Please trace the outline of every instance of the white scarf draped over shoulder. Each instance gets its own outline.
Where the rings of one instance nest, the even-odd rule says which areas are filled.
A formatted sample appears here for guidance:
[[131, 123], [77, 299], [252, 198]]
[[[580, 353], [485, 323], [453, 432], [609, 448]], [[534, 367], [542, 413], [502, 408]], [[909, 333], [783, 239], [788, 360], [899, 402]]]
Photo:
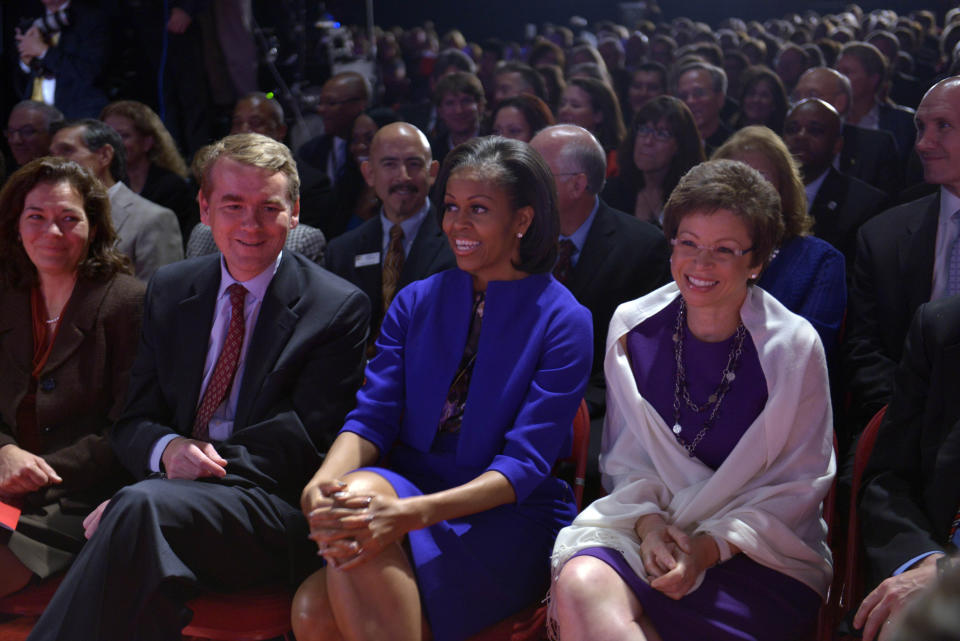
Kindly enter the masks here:
[[[825, 597], [832, 574], [832, 561], [820, 508], [835, 475], [831, 406], [825, 358], [821, 343], [813, 327], [756, 286], [749, 288], [740, 316], [755, 345], [768, 388], [767, 404], [716, 471], [687, 454], [656, 410], [639, 394], [626, 349], [627, 332], [669, 305], [680, 293], [673, 282], [644, 297], [621, 305], [611, 319], [604, 365], [608, 396], [600, 466], [608, 495], [592, 503], [558, 535], [551, 560], [554, 581], [568, 558], [583, 548], [602, 546], [618, 550], [640, 578], [647, 580], [634, 527], [639, 517], [655, 512], [690, 535], [704, 533], [729, 542], [758, 563], [796, 579]], [[701, 574], [691, 591], [702, 583]]]

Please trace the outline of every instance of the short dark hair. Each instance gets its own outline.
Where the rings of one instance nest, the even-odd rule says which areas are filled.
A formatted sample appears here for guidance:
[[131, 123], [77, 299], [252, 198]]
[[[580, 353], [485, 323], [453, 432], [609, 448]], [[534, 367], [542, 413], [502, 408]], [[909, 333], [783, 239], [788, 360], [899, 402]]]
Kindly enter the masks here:
[[659, 76], [662, 88], [665, 93], [669, 87], [668, 78], [668, 72], [665, 66], [659, 62], [651, 61], [647, 61], [635, 67], [632, 75], [638, 72], [655, 73]]
[[110, 164], [109, 169], [112, 178], [119, 183], [127, 180], [126, 167], [125, 148], [121, 137], [114, 129], [99, 120], [88, 118], [59, 122], [51, 128], [53, 134], [63, 129], [82, 127], [81, 136], [85, 145], [90, 151], [97, 151], [106, 145], [110, 145], [113, 150], [113, 158]]
[[438, 80], [449, 68], [453, 67], [459, 71], [472, 74], [477, 72], [476, 65], [472, 59], [463, 52], [457, 49], [446, 49], [438, 54], [435, 60], [431, 75], [434, 80]]
[[544, 81], [541, 75], [532, 67], [526, 64], [515, 61], [498, 64], [494, 72], [495, 76], [506, 73], [516, 73], [520, 74], [524, 81], [531, 89], [536, 96], [542, 100], [546, 98], [546, 90]]
[[55, 125], [64, 121], [64, 116], [62, 112], [55, 107], [42, 102], [31, 100], [23, 100], [14, 105], [10, 113], [19, 110], [24, 110], [33, 111], [40, 114], [44, 119], [47, 132], [52, 134], [52, 127]]
[[602, 114], [603, 118], [597, 129], [595, 135], [602, 147], [606, 150], [616, 149], [624, 137], [626, 132], [618, 99], [610, 86], [594, 78], [575, 77], [568, 80], [567, 87], [576, 86], [588, 94], [590, 98], [593, 110]]
[[58, 157], [46, 156], [29, 162], [9, 177], [0, 194], [0, 253], [4, 258], [0, 262], [0, 283], [17, 288], [31, 287], [37, 283], [38, 277], [36, 268], [30, 260], [19, 238], [19, 222], [27, 195], [40, 184], [57, 184], [63, 182], [70, 184], [80, 195], [90, 228], [90, 242], [87, 255], [76, 267], [81, 277], [103, 281], [118, 273], [131, 273], [129, 259], [115, 248], [116, 234], [112, 224], [109, 199], [102, 183], [88, 170], [73, 161]]
[[[446, 157], [442, 165], [434, 187], [433, 200], [442, 204], [448, 181], [453, 174], [467, 170], [476, 170], [505, 190], [514, 209], [530, 206], [534, 213], [532, 222], [519, 244], [519, 263], [513, 264], [516, 269], [530, 274], [550, 272], [556, 262], [559, 225], [555, 183], [549, 167], [540, 154], [526, 143], [497, 136], [487, 136], [472, 139], [454, 148]], [[443, 209], [442, 205], [437, 209], [442, 223]]]
[[697, 213], [710, 214], [720, 210], [728, 210], [743, 219], [749, 231], [753, 245], [754, 265], [767, 266], [783, 235], [784, 226], [780, 211], [780, 198], [773, 186], [757, 171], [743, 163], [730, 160], [712, 160], [697, 165], [684, 175], [672, 193], [665, 206], [664, 213], [664, 233], [668, 239], [675, 239], [680, 223], [686, 216]]
[[479, 78], [473, 73], [462, 72], [458, 71], [446, 75], [439, 79], [434, 88], [433, 93], [433, 100], [435, 105], [439, 106], [447, 95], [462, 93], [473, 97], [481, 107], [481, 112], [485, 101], [485, 93]]
[[748, 93], [758, 84], [765, 82], [769, 85], [773, 96], [774, 108], [769, 121], [764, 124], [777, 133], [782, 132], [786, 113], [789, 106], [786, 90], [780, 77], [765, 65], [752, 66], [745, 70], [741, 78], [741, 91], [738, 97], [741, 109], [734, 124], [735, 130], [747, 125], [743, 120], [742, 106]]

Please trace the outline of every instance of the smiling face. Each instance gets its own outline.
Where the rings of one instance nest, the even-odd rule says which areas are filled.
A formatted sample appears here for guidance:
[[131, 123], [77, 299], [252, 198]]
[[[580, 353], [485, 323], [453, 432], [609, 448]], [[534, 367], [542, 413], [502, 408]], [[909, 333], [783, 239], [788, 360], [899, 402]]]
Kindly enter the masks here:
[[494, 103], [497, 104], [508, 98], [516, 96], [526, 92], [532, 93], [527, 83], [520, 72], [503, 72], [495, 75]]
[[632, 110], [635, 112], [647, 102], [651, 99], [665, 93], [666, 89], [659, 73], [652, 71], [638, 71], [633, 74], [631, 82], [628, 89], [628, 99]]
[[383, 212], [391, 222], [397, 223], [417, 213], [424, 205], [438, 168], [437, 163], [431, 160], [430, 148], [425, 138], [417, 129], [405, 123], [392, 123], [379, 130], [372, 141], [369, 160], [360, 166], [367, 182], [374, 190], [383, 203]]
[[443, 122], [450, 132], [456, 136], [471, 135], [479, 129], [480, 106], [473, 95], [466, 93], [448, 93], [441, 100], [437, 108], [438, 118]]
[[456, 258], [458, 267], [472, 275], [475, 290], [482, 292], [490, 281], [517, 280], [527, 275], [513, 265], [519, 261], [520, 234], [524, 234], [532, 222], [533, 212], [531, 207], [513, 208], [508, 193], [495, 180], [472, 169], [466, 168], [452, 174], [446, 184], [443, 208], [443, 228]]
[[830, 165], [834, 157], [840, 150], [842, 144], [840, 119], [827, 105], [813, 100], [809, 100], [795, 107], [788, 115], [785, 122], [783, 139], [791, 153], [800, 161], [804, 178], [808, 183], [822, 174]]
[[595, 110], [590, 96], [586, 91], [575, 85], [570, 85], [565, 88], [558, 110], [557, 117], [557, 123], [578, 125], [594, 134], [603, 119], [602, 113]]
[[518, 108], [511, 106], [501, 108], [497, 112], [493, 127], [493, 134], [525, 142], [529, 142], [533, 135], [531, 128], [524, 115]]
[[694, 69], [686, 72], [680, 77], [677, 83], [677, 95], [690, 109], [702, 137], [706, 138], [713, 134], [719, 123], [719, 114], [724, 101], [724, 93], [714, 90], [713, 79], [708, 71], [701, 69]]
[[[760, 267], [754, 264], [751, 252], [737, 257], [732, 250], [746, 250], [751, 248], [753, 243], [749, 229], [743, 219], [731, 211], [722, 209], [711, 213], [692, 213], [685, 216], [678, 225], [677, 238], [670, 261], [672, 275], [689, 309], [719, 312], [722, 318], [728, 318], [728, 314], [738, 314], [747, 292], [747, 281]], [[696, 246], [715, 247], [715, 251], [697, 250]]]
[[76, 189], [67, 182], [40, 183], [27, 194], [19, 221], [18, 229], [25, 252], [41, 276], [60, 276], [74, 273], [82, 260], [86, 257], [92, 235], [92, 231], [85, 212], [82, 198]]
[[260, 274], [273, 263], [283, 247], [288, 231], [298, 224], [299, 203], [290, 203], [287, 179], [283, 174], [240, 163], [228, 157], [219, 158], [210, 171], [210, 193], [208, 198], [201, 189], [199, 200], [201, 221], [210, 226], [216, 244], [223, 255], [229, 272], [237, 281], [244, 282]]
[[916, 113], [917, 137], [915, 148], [922, 162], [925, 182], [943, 185], [956, 195], [960, 195], [960, 83], [945, 81], [932, 88], [924, 97]]

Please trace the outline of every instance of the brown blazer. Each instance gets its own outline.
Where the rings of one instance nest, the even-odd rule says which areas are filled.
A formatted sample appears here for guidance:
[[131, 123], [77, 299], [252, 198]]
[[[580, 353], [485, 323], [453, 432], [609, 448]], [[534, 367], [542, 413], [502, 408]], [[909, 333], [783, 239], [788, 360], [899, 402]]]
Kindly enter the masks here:
[[[117, 474], [118, 466], [105, 433], [119, 415], [123, 405], [130, 369], [136, 353], [145, 285], [132, 276], [120, 274], [105, 281], [79, 280], [67, 306], [49, 360], [38, 378], [37, 401], [38, 424], [43, 443], [40, 454], [63, 479], [62, 485], [50, 488], [40, 497], [31, 497], [32, 501], [50, 502], [64, 495], [100, 486]], [[16, 411], [29, 386], [33, 347], [29, 291], [0, 288], [0, 446], [17, 443]]]

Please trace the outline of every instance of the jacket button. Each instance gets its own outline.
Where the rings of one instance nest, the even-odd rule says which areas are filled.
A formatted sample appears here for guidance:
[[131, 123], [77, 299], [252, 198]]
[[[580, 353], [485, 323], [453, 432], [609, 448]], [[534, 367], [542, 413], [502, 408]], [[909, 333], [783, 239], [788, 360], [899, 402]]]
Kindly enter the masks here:
[[53, 431], [53, 428], [48, 426], [47, 426], [43, 428], [43, 432], [45, 433], [49, 433]]
[[45, 392], [49, 392], [53, 391], [56, 387], [56, 381], [52, 377], [48, 377], [40, 381], [39, 386], [41, 390]]

